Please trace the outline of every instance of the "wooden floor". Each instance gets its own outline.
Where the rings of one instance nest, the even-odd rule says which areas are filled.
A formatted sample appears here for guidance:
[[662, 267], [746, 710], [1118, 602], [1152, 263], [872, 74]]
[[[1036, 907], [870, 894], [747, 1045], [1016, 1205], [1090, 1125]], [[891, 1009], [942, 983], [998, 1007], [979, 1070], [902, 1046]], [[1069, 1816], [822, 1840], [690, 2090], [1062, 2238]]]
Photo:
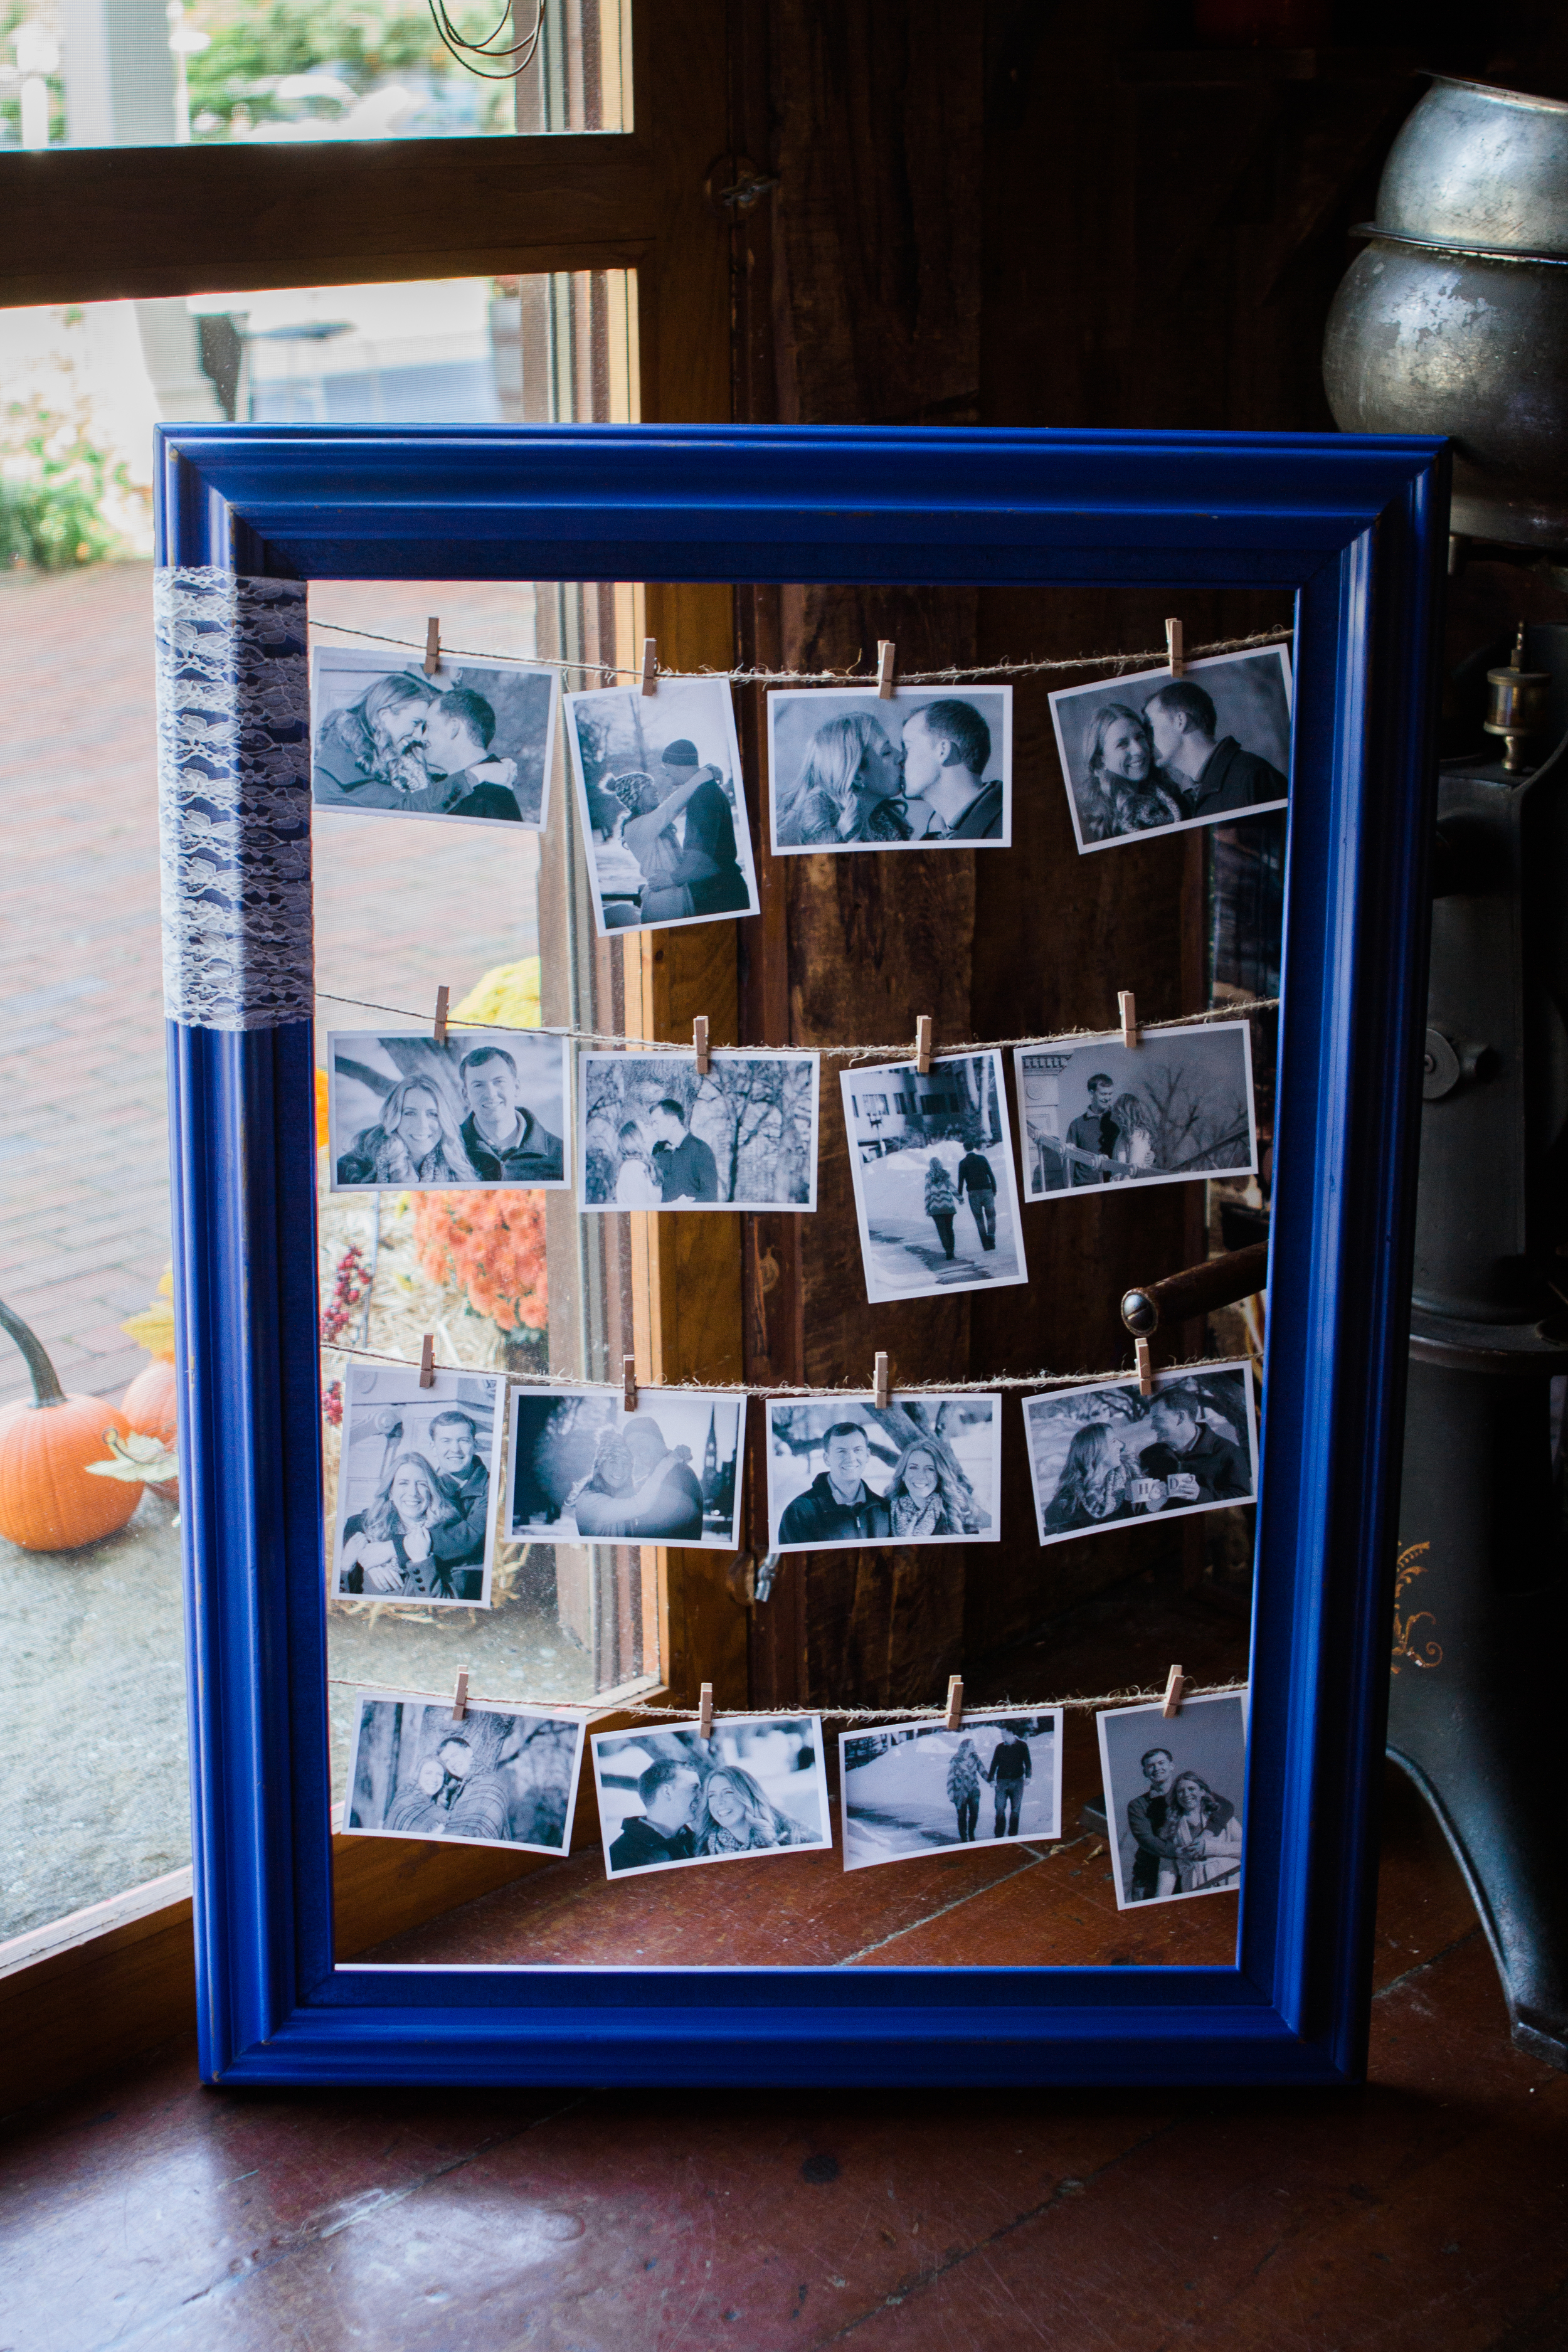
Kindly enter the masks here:
[[[709, 2352], [837, 2345], [928, 2352], [1562, 2352], [1568, 2340], [1568, 2080], [1511, 2050], [1492, 1966], [1460, 1880], [1420, 1801], [1392, 1774], [1379, 1914], [1371, 2084], [1355, 2095], [390, 2093], [261, 2095], [202, 2091], [189, 2045], [174, 2045], [72, 2097], [14, 2116], [0, 2147], [0, 2342], [12, 2352], [226, 2347], [226, 2352]], [[970, 1895], [1003, 1958], [1075, 1904], [1089, 1957], [1108, 1958], [1122, 1927], [1098, 1891], [1103, 1866], [1088, 1835], [1053, 1861], [1024, 1863]], [[913, 1933], [933, 1958], [946, 1956], [952, 1916], [935, 1913]], [[801, 1905], [802, 1940], [819, 1949], [832, 1907]], [[699, 1905], [728, 1874], [715, 1870], [681, 1880]], [[574, 1911], [569, 1892], [552, 1916], [564, 1937]], [[745, 1932], [726, 1897], [726, 1932]]]
[[[0, 2352], [809, 2352], [842, 2343], [907, 2352], [1563, 2352], [1568, 2346], [1568, 2078], [1512, 2050], [1493, 1966], [1461, 1879], [1421, 1801], [1388, 1774], [1369, 2086], [1351, 2094], [1012, 2094], [232, 2093], [203, 2091], [184, 2042], [65, 2098], [16, 2115], [0, 2136]], [[1068, 1728], [1064, 1838], [844, 1874], [832, 1854], [607, 1885], [593, 1854], [539, 1874], [381, 1948], [380, 1958], [810, 1961], [816, 1964], [1229, 1958], [1237, 1906], [1229, 1895], [1131, 1916], [1115, 1912], [1103, 1840], [1078, 1818], [1095, 1784], [1091, 1721]], [[1247, 1622], [1239, 1595], [1148, 1588], [1086, 1611], [997, 1669], [1011, 1692], [1095, 1687], [1128, 1628], [1209, 1679], [1235, 1669]]]

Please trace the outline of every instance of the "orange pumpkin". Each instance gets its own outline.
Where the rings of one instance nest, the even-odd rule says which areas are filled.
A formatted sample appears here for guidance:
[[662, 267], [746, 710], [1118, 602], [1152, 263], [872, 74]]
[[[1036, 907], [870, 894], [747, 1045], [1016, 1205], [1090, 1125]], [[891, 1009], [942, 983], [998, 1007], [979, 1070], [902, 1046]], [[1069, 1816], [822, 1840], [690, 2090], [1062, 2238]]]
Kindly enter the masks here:
[[[121, 1399], [121, 1409], [132, 1432], [161, 1440], [172, 1453], [176, 1447], [178, 1381], [173, 1363], [154, 1359], [135, 1376]], [[172, 1499], [178, 1496], [178, 1478], [152, 1483], [153, 1492]]]
[[0, 1535], [27, 1549], [50, 1552], [75, 1549], [115, 1531], [128, 1521], [141, 1496], [139, 1485], [88, 1475], [88, 1463], [110, 1459], [104, 1431], [111, 1426], [127, 1437], [132, 1430], [121, 1411], [99, 1398], [65, 1394], [42, 1344], [22, 1320], [0, 1302], [0, 1326], [20, 1348], [32, 1379], [34, 1398], [0, 1408]]

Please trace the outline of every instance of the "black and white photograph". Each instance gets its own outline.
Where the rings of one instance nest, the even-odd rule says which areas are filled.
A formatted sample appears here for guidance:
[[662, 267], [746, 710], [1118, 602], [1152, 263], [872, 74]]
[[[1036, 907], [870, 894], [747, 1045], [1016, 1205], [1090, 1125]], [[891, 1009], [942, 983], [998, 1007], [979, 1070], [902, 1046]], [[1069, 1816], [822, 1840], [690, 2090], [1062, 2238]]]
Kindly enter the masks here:
[[1189, 1373], [1157, 1376], [1152, 1396], [1142, 1397], [1136, 1377], [1026, 1397], [1023, 1410], [1040, 1544], [1044, 1546], [1155, 1515], [1189, 1515], [1250, 1503], [1257, 1497], [1257, 1448], [1250, 1366], [1232, 1361]]
[[504, 1430], [505, 1382], [499, 1375], [439, 1370], [429, 1387], [421, 1387], [417, 1368], [349, 1360], [344, 1369], [336, 1529], [330, 1590], [332, 1595], [434, 1607], [489, 1607], [497, 1516], [496, 1483]]
[[546, 821], [561, 689], [554, 667], [443, 656], [433, 676], [411, 652], [397, 662], [382, 654], [318, 646], [313, 649], [311, 679], [312, 800], [317, 810], [361, 812], [469, 824], [507, 824], [542, 832]]
[[508, 1532], [511, 1538], [572, 1543], [662, 1544], [733, 1551], [738, 1544], [745, 1400], [683, 1389], [638, 1388], [637, 1410], [627, 1412], [621, 1391], [572, 1386], [542, 1388], [514, 1389], [510, 1409]]
[[1080, 854], [1134, 839], [1224, 822], [1287, 805], [1290, 751], [1292, 681], [1289, 654], [1283, 646], [1186, 663], [1179, 678], [1164, 668], [1118, 677], [1050, 694], [1053, 724]]
[[570, 1188], [570, 1047], [567, 1039], [544, 1032], [449, 1029], [444, 1045], [436, 1045], [432, 1029], [399, 1034], [331, 1032], [326, 1037], [332, 1192]]
[[715, 1718], [706, 1742], [693, 1723], [590, 1736], [607, 1877], [616, 1878], [637, 1874], [785, 1853], [832, 1845], [821, 1717], [805, 1714]]
[[991, 1846], [1006, 1840], [1053, 1842], [1060, 1836], [1062, 1767], [1062, 1710], [1058, 1707], [1032, 1713], [998, 1709], [965, 1710], [957, 1732], [929, 1719], [839, 1734], [844, 1869], [852, 1871], [963, 1846]]
[[839, 1074], [868, 1294], [870, 1303], [1026, 1282], [1001, 1050], [932, 1059], [929, 1074], [921, 1077], [914, 1062], [852, 1067]]
[[769, 1550], [777, 1551], [999, 1540], [1001, 1395], [901, 1394], [895, 1390], [883, 1408], [871, 1396], [766, 1400]]
[[1010, 845], [1012, 817], [1012, 688], [1007, 686], [897, 688], [889, 700], [867, 688], [777, 690], [768, 693], [771, 845], [776, 855]]
[[1068, 1037], [1014, 1049], [1021, 1125], [1026, 1201], [1125, 1182], [1152, 1185], [1255, 1173], [1258, 1165], [1248, 1023], [1237, 1021], [1142, 1031], [1138, 1046], [1129, 1050], [1118, 1034], [1098, 1038]]
[[1098, 1717], [1100, 1749], [1118, 1908], [1237, 1891], [1242, 1866], [1249, 1695], [1240, 1691], [1184, 1700], [1175, 1716], [1166, 1718], [1159, 1703], [1102, 1712]]
[[458, 1719], [449, 1704], [406, 1693], [361, 1692], [343, 1825], [348, 1833], [466, 1843], [562, 1855], [569, 1849], [587, 1717], [528, 1706], [470, 1702]]
[[654, 695], [644, 695], [637, 684], [565, 695], [566, 729], [592, 875], [598, 935], [757, 913], [758, 900], [730, 684], [722, 677], [661, 678]]
[[761, 1210], [813, 1212], [816, 1208], [820, 1064], [816, 1054], [760, 1054], [725, 1050], [711, 1052], [707, 1075], [699, 1074], [695, 1054], [582, 1053], [578, 1068], [582, 1179], [580, 1205], [584, 1212]]

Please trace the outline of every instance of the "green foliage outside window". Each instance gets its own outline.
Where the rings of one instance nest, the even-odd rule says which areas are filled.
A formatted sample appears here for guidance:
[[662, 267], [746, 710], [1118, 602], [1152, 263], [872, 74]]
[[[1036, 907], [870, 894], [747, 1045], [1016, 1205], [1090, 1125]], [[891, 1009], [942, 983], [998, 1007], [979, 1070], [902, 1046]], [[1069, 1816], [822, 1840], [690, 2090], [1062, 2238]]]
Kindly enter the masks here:
[[[439, 40], [422, 0], [193, 0], [186, 22], [209, 37], [209, 47], [187, 58], [193, 135], [199, 141], [242, 136], [258, 125], [289, 121], [317, 122], [326, 130], [343, 109], [329, 96], [279, 91], [278, 83], [308, 74], [331, 79], [360, 98], [396, 81], [420, 100], [427, 121], [394, 127], [458, 132], [510, 128], [511, 88], [479, 80], [458, 68]], [[496, 0], [452, 9], [454, 23], [471, 39], [489, 31], [497, 13]]]
[[0, 567], [28, 567], [46, 572], [62, 572], [128, 552], [124, 541], [103, 513], [104, 501], [114, 492], [134, 499], [135, 493], [123, 464], [115, 464], [90, 438], [82, 420], [63, 417], [36, 399], [7, 404], [0, 427]]

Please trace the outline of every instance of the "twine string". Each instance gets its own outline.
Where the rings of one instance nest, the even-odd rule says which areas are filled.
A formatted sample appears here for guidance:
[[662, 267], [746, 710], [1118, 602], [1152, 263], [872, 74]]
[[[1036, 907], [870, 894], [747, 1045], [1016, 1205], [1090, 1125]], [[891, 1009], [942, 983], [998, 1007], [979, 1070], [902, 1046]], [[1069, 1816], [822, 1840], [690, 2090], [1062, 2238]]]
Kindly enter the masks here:
[[[795, 1708], [713, 1707], [712, 1720], [816, 1714], [837, 1722], [945, 1721], [946, 1705], [882, 1708], [850, 1707], [811, 1701]], [[653, 1706], [609, 1699], [535, 1699], [507, 1695], [486, 1698], [469, 1690], [466, 1703], [550, 1710], [581, 1710], [664, 1720], [700, 1719], [696, 1706]], [[964, 1708], [965, 1717], [996, 1713], [1037, 1715], [1056, 1709], [1083, 1711], [1159, 1703], [1165, 1697], [1163, 1687], [1019, 1702], [1002, 1700]], [[1249, 1687], [1244, 1680], [1209, 1685], [1183, 1685], [1183, 1704], [1194, 1698], [1236, 1695]], [[355, 1677], [328, 1676], [329, 1685], [372, 1693], [379, 1688]], [[409, 1691], [396, 1694], [450, 1706], [451, 1692]]]
[[[1170, 659], [1167, 647], [1146, 651], [1097, 654], [899, 673], [898, 683], [903, 686], [973, 683], [1097, 669], [1119, 675], [1135, 667], [1166, 667]], [[733, 685], [877, 688], [878, 671], [729, 669], [702, 668], [689, 673], [657, 669], [657, 677], [673, 683], [684, 678], [723, 679]], [[642, 681], [642, 670], [607, 663], [539, 656], [518, 656], [443, 645], [440, 653], [463, 660], [517, 662], [610, 680]], [[1186, 662], [1290, 642], [1294, 631], [1279, 625], [1247, 635], [1208, 642], [1187, 650]], [[424, 654], [424, 643], [312, 617], [311, 627]]]
[[[585, 1045], [636, 1053], [692, 1054], [692, 1040], [668, 1040], [551, 1024], [526, 1024], [483, 1020], [452, 1013], [448, 1017], [452, 1026], [523, 1035], [546, 1035]], [[739, 1053], [753, 1057], [801, 1057], [814, 1054], [826, 1059], [912, 1061], [916, 1055], [911, 1040], [907, 1037], [892, 1044], [713, 1046], [711, 1051]], [[1084, 1027], [1007, 1038], [944, 1044], [933, 1050], [934, 1060], [953, 1059], [982, 1053], [1047, 1046], [1070, 1040], [1113, 1039], [1114, 1029]], [[1140, 1032], [1173, 1030], [1278, 1010], [1279, 997], [1252, 997], [1234, 1000], [1202, 1012], [1138, 1023]], [[430, 1011], [419, 1012], [317, 989], [317, 1001], [384, 1014], [423, 1027], [432, 1020]]]
[[[987, 1378], [893, 1382], [889, 1393], [896, 1399], [911, 1395], [952, 1396], [1019, 1391], [1064, 1390], [1137, 1378], [1125, 1365], [1107, 1370], [994, 1376]], [[823, 1396], [865, 1396], [871, 1392], [867, 1382], [847, 1381], [819, 1385], [784, 1381], [763, 1384], [693, 1379], [673, 1382], [637, 1382], [639, 1395], [679, 1396], [683, 1391], [704, 1395], [781, 1400]], [[529, 1386], [621, 1394], [622, 1382], [595, 1381], [556, 1371], [529, 1372], [504, 1368], [436, 1362], [434, 1370], [500, 1379], [510, 1387]], [[321, 1351], [416, 1371], [420, 1365], [413, 1359], [322, 1339]], [[1215, 1370], [1217, 1359], [1204, 1357], [1157, 1368], [1157, 1380]]]

